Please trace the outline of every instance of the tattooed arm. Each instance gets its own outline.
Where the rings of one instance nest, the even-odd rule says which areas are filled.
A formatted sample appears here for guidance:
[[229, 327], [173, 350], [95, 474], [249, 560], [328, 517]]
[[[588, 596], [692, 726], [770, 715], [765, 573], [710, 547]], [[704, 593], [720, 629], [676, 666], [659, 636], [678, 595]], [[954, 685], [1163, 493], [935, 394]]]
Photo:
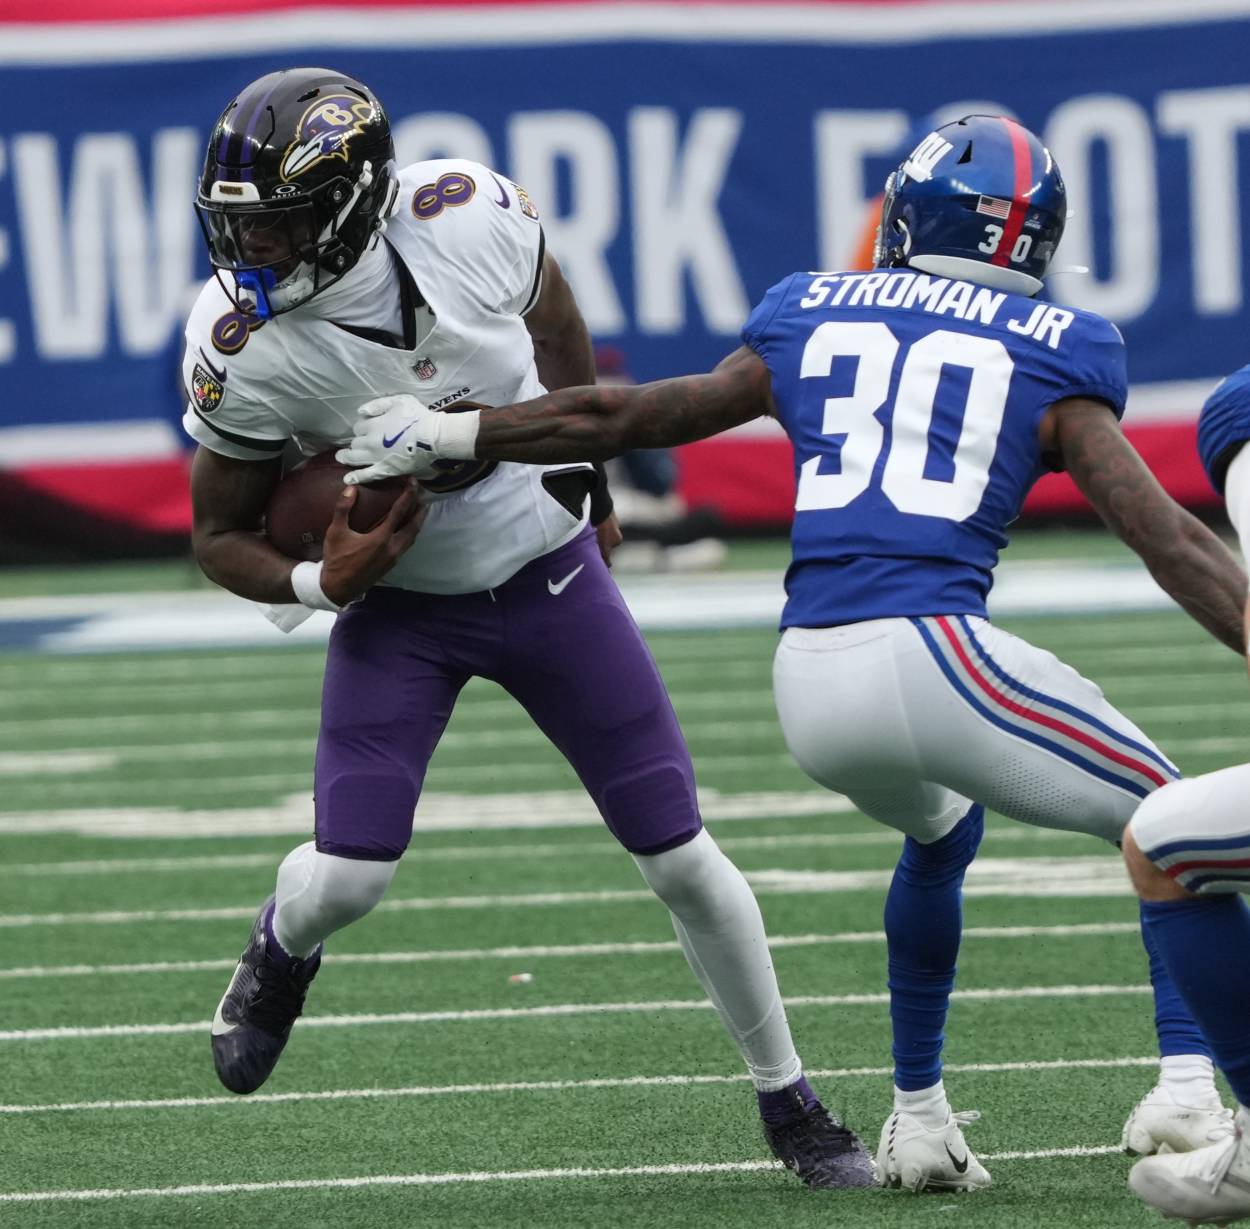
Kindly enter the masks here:
[[1213, 533], [1169, 497], [1125, 437], [1111, 409], [1102, 402], [1073, 397], [1053, 404], [1043, 417], [1038, 432], [1043, 454], [1056, 455], [1107, 525], [1141, 557], [1160, 586], [1211, 634], [1239, 653], [1245, 651], [1244, 619], [1248, 581], [1234, 557]]
[[474, 448], [477, 458], [540, 463], [606, 459], [632, 448], [664, 448], [701, 439], [773, 411], [770, 377], [767, 367], [754, 351], [744, 346], [723, 360], [711, 374], [683, 377], [641, 385], [571, 388], [516, 405], [481, 411]]
[[769, 369], [754, 351], [744, 346], [723, 360], [712, 373], [632, 386], [570, 387], [523, 403], [491, 409], [473, 409], [450, 414], [432, 411], [407, 393], [378, 398], [361, 407], [352, 445], [335, 453], [339, 461], [354, 468], [344, 478], [349, 485], [421, 471], [435, 459], [490, 459], [545, 464], [603, 460], [634, 448], [662, 448], [699, 440], [774, 411]]

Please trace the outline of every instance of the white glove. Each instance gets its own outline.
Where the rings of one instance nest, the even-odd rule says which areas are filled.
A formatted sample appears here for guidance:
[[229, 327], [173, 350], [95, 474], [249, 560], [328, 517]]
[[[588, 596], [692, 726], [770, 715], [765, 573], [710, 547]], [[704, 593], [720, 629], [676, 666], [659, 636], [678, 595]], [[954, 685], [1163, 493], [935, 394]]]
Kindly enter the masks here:
[[478, 411], [466, 411], [452, 415], [432, 411], [412, 394], [396, 394], [373, 399], [359, 408], [351, 445], [336, 452], [336, 460], [350, 466], [364, 466], [345, 475], [345, 482], [352, 485], [394, 476], [413, 475], [419, 478], [433, 477], [440, 472], [434, 463], [440, 459], [472, 459], [478, 424]]

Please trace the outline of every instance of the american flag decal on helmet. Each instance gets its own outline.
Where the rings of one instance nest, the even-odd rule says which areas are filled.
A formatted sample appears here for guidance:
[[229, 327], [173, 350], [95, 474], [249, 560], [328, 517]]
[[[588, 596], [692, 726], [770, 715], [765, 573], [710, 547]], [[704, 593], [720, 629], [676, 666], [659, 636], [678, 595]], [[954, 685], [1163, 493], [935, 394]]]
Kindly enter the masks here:
[[1005, 219], [1010, 215], [1011, 202], [995, 198], [980, 196], [976, 208], [976, 212], [1000, 219]]

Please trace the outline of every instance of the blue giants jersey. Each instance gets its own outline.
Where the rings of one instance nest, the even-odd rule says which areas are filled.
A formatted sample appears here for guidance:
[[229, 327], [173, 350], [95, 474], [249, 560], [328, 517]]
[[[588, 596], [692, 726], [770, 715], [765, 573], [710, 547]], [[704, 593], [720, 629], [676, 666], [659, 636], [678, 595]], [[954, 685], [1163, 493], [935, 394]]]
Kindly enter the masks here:
[[1198, 422], [1198, 447], [1203, 466], [1215, 490], [1223, 495], [1225, 477], [1228, 467], [1243, 443], [1250, 440], [1250, 366], [1246, 366], [1231, 375], [1218, 386], [1203, 406]]
[[867, 273], [795, 274], [770, 290], [748, 320], [742, 336], [770, 368], [776, 411], [795, 449], [797, 494], [783, 626], [829, 626], [873, 618], [961, 613], [982, 615], [1006, 529], [1044, 467], [1037, 435], [1040, 418], [1053, 402], [1078, 395], [1104, 401], [1121, 416], [1127, 391], [1124, 344], [1117, 329], [1102, 317], [955, 280], [898, 268]]

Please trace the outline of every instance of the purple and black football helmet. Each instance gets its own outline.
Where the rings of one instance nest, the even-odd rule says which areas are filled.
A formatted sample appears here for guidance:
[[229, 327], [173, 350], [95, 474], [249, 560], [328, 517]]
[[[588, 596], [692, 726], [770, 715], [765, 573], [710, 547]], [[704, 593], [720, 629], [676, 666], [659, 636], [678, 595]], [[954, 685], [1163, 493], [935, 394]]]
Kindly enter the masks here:
[[195, 205], [217, 276], [237, 307], [263, 319], [298, 306], [343, 277], [380, 233], [393, 207], [398, 187], [390, 125], [382, 105], [369, 89], [349, 76], [322, 68], [296, 68], [268, 74], [249, 85], [227, 106], [211, 133]]
[[1036, 136], [1013, 119], [1004, 116], [970, 115], [931, 131], [887, 179], [874, 262], [877, 267], [907, 266], [937, 275], [959, 278], [1030, 296], [1037, 293], [1064, 230], [1067, 215], [1066, 188], [1051, 155]]

